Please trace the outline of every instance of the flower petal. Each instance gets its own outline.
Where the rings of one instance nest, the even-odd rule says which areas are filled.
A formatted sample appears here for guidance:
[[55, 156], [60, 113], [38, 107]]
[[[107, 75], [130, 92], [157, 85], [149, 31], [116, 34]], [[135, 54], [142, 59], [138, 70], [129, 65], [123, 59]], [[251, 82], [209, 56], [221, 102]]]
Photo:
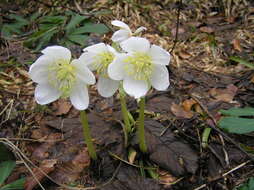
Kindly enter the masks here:
[[108, 51], [108, 50], [105, 44], [103, 43], [97, 43], [99, 44], [92, 45], [85, 48], [83, 50], [84, 52], [88, 51], [86, 52], [91, 52], [97, 54], [107, 51]]
[[146, 38], [136, 37], [132, 37], [120, 43], [121, 48], [125, 51], [129, 53], [130, 52], [144, 52], [144, 53], [148, 51], [150, 47], [150, 43]]
[[169, 74], [166, 66], [162, 65], [154, 65], [154, 69], [150, 79], [151, 85], [157, 90], [166, 90], [168, 87], [170, 83], [169, 82]]
[[48, 56], [44, 55], [42, 55], [30, 66], [29, 71], [29, 75], [32, 80], [37, 83], [44, 83], [48, 81], [48, 70], [51, 63], [52, 65], [53, 60]]
[[113, 25], [119, 27], [122, 29], [128, 30], [131, 34], [131, 31], [128, 25], [123, 22], [118, 20], [115, 20], [110, 23]]
[[49, 56], [50, 57], [55, 58], [53, 59], [57, 60], [61, 59], [70, 61], [71, 57], [71, 53], [70, 50], [64, 47], [60, 46], [50, 46], [41, 51], [44, 54]]
[[104, 78], [106, 77], [99, 76], [98, 82], [97, 84], [97, 88], [100, 95], [107, 98], [107, 97], [111, 97], [117, 90], [119, 86], [119, 81], [113, 80], [109, 78]]
[[142, 80], [136, 80], [129, 77], [126, 77], [123, 81], [123, 87], [126, 93], [130, 95], [130, 96], [134, 96], [135, 99], [139, 98], [143, 96], [145, 96], [149, 89], [149, 87], [146, 81]]
[[116, 80], [121, 80], [123, 79], [125, 75], [125, 71], [124, 68], [126, 64], [126, 63], [122, 61], [126, 58], [126, 54], [120, 54], [116, 56], [116, 57], [110, 65], [109, 63], [108, 70], [108, 74], [111, 79]]
[[113, 42], [119, 43], [123, 41], [129, 39], [127, 38], [131, 37], [131, 32], [127, 30], [121, 29], [115, 32], [114, 33], [111, 38]]
[[153, 60], [155, 64], [164, 65], [168, 65], [170, 61], [170, 55], [167, 51], [160, 47], [155, 45], [152, 45], [150, 49], [150, 55], [151, 55]]
[[78, 59], [74, 59], [71, 63], [71, 65], [73, 65], [76, 69], [76, 75], [78, 80], [84, 82], [82, 83], [91, 84], [95, 84], [95, 77], [93, 73], [88, 69], [88, 67], [79, 60]]
[[47, 83], [43, 83], [45, 84], [38, 84], [35, 89], [35, 99], [38, 104], [44, 105], [52, 102], [56, 100], [60, 97], [61, 93], [56, 89], [51, 86]]
[[70, 96], [71, 103], [72, 103], [74, 107], [78, 110], [84, 110], [88, 107], [89, 101], [89, 97], [87, 87], [84, 83], [78, 83], [74, 88]]
[[91, 71], [97, 70], [95, 69], [97, 68], [95, 68], [93, 63], [97, 60], [95, 60], [96, 55], [95, 53], [89, 52], [85, 52], [83, 53], [82, 53], [78, 60], [88, 67]]

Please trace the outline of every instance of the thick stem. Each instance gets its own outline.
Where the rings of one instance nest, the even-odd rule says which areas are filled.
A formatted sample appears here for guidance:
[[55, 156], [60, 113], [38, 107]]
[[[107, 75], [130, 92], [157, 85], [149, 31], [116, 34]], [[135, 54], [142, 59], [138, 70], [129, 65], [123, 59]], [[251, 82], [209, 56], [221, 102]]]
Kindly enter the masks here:
[[144, 121], [144, 117], [145, 103], [145, 99], [143, 96], [140, 100], [139, 105], [139, 114], [138, 125], [138, 129], [137, 133], [138, 131], [139, 145], [140, 149], [143, 153], [147, 152], [147, 148], [145, 140], [145, 136]]
[[88, 150], [90, 157], [94, 160], [98, 159], [97, 158], [97, 155], [93, 144], [92, 139], [90, 132], [90, 130], [87, 117], [85, 110], [81, 110], [83, 111], [80, 111], [80, 117], [83, 128], [83, 133], [85, 140]]
[[120, 95], [121, 108], [122, 116], [124, 120], [125, 131], [127, 134], [131, 131], [131, 127], [129, 119], [127, 107], [125, 97], [124, 92], [119, 91], [121, 92], [119, 93]]

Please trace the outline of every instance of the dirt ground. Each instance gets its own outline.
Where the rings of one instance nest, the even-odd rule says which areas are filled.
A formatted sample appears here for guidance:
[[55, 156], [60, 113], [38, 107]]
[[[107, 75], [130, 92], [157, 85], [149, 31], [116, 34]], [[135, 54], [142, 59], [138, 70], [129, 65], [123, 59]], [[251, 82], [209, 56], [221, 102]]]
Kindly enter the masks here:
[[[160, 92], [153, 90], [146, 97], [146, 112], [145, 131], [148, 153], [143, 155], [138, 147], [135, 131], [130, 135], [128, 147], [124, 147], [124, 135], [122, 131], [121, 110], [118, 95], [106, 99], [99, 96], [94, 85], [90, 90], [89, 123], [99, 159], [95, 161], [90, 160], [83, 138], [81, 124], [79, 120], [79, 112], [73, 108], [68, 100], [61, 99], [46, 106], [37, 105], [33, 97], [35, 85], [28, 76], [29, 63], [33, 62], [39, 55], [23, 45], [24, 37], [9, 40], [1, 39], [0, 62], [0, 142], [5, 142], [15, 154], [18, 166], [8, 179], [9, 183], [22, 176], [26, 176], [25, 189], [74, 189], [133, 190], [231, 190], [246, 182], [249, 178], [254, 176], [254, 133], [241, 135], [228, 133], [220, 129], [217, 124], [221, 117], [219, 110], [254, 105], [254, 71], [231, 57], [237, 57], [254, 64], [254, 2], [245, 0], [167, 0], [163, 1], [157, 0], [104, 0], [64, 1], [32, 1], [27, 5], [24, 1], [14, 4], [10, 2], [1, 3], [1, 16], [11, 13], [30, 14], [38, 10], [44, 13], [61, 10], [72, 10], [91, 13], [105, 10], [105, 14], [93, 15], [92, 20], [105, 24], [113, 30], [102, 36], [95, 36], [96, 40], [109, 42], [114, 29], [109, 22], [113, 20], [122, 20], [134, 29], [144, 25], [147, 29], [143, 36], [147, 38], [154, 44], [159, 45], [169, 51], [172, 55], [169, 67], [171, 85], [167, 91]], [[127, 97], [128, 107], [135, 120], [138, 115], [137, 104], [133, 98]], [[211, 129], [208, 139], [204, 139], [203, 132]], [[75, 52], [80, 52], [82, 48], [77, 46]]]

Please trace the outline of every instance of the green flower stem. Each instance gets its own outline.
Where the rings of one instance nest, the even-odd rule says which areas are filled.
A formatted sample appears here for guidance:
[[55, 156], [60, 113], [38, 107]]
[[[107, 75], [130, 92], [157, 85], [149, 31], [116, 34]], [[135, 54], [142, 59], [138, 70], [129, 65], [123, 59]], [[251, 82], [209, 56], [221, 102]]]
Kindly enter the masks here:
[[119, 95], [120, 94], [121, 109], [122, 115], [124, 121], [125, 131], [127, 134], [131, 131], [131, 127], [129, 119], [127, 107], [125, 97], [125, 95], [123, 91], [120, 91]]
[[87, 117], [85, 110], [81, 110], [83, 111], [80, 111], [80, 117], [83, 128], [83, 133], [85, 140], [88, 150], [90, 157], [94, 160], [98, 159], [97, 158], [97, 155], [93, 144], [92, 139], [90, 132], [90, 130]]
[[139, 145], [140, 149], [143, 153], [147, 152], [147, 148], [145, 140], [145, 136], [144, 121], [144, 117], [145, 103], [145, 99], [143, 96], [140, 100], [139, 105], [139, 115], [138, 124], [138, 128], [137, 133], [138, 131]]

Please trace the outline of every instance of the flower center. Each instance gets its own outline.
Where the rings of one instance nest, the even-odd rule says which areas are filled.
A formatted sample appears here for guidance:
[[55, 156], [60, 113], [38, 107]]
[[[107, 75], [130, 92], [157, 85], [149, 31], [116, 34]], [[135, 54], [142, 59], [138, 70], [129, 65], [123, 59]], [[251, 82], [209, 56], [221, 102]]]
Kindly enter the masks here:
[[65, 60], [59, 60], [49, 67], [49, 72], [48, 79], [49, 77], [49, 82], [52, 86], [56, 88], [62, 93], [61, 97], [64, 98], [69, 97], [72, 89], [76, 81], [76, 68], [67, 61]]
[[93, 63], [96, 70], [99, 75], [104, 75], [102, 76], [106, 77], [108, 76], [107, 71], [108, 65], [112, 62], [114, 58], [114, 54], [108, 51], [106, 51], [101, 53], [96, 56], [96, 61]]
[[136, 80], [149, 80], [153, 70], [152, 58], [148, 54], [140, 52], [137, 52], [132, 55], [134, 56], [129, 56], [123, 61], [129, 64], [125, 65], [125, 70], [128, 75], [133, 77]]

